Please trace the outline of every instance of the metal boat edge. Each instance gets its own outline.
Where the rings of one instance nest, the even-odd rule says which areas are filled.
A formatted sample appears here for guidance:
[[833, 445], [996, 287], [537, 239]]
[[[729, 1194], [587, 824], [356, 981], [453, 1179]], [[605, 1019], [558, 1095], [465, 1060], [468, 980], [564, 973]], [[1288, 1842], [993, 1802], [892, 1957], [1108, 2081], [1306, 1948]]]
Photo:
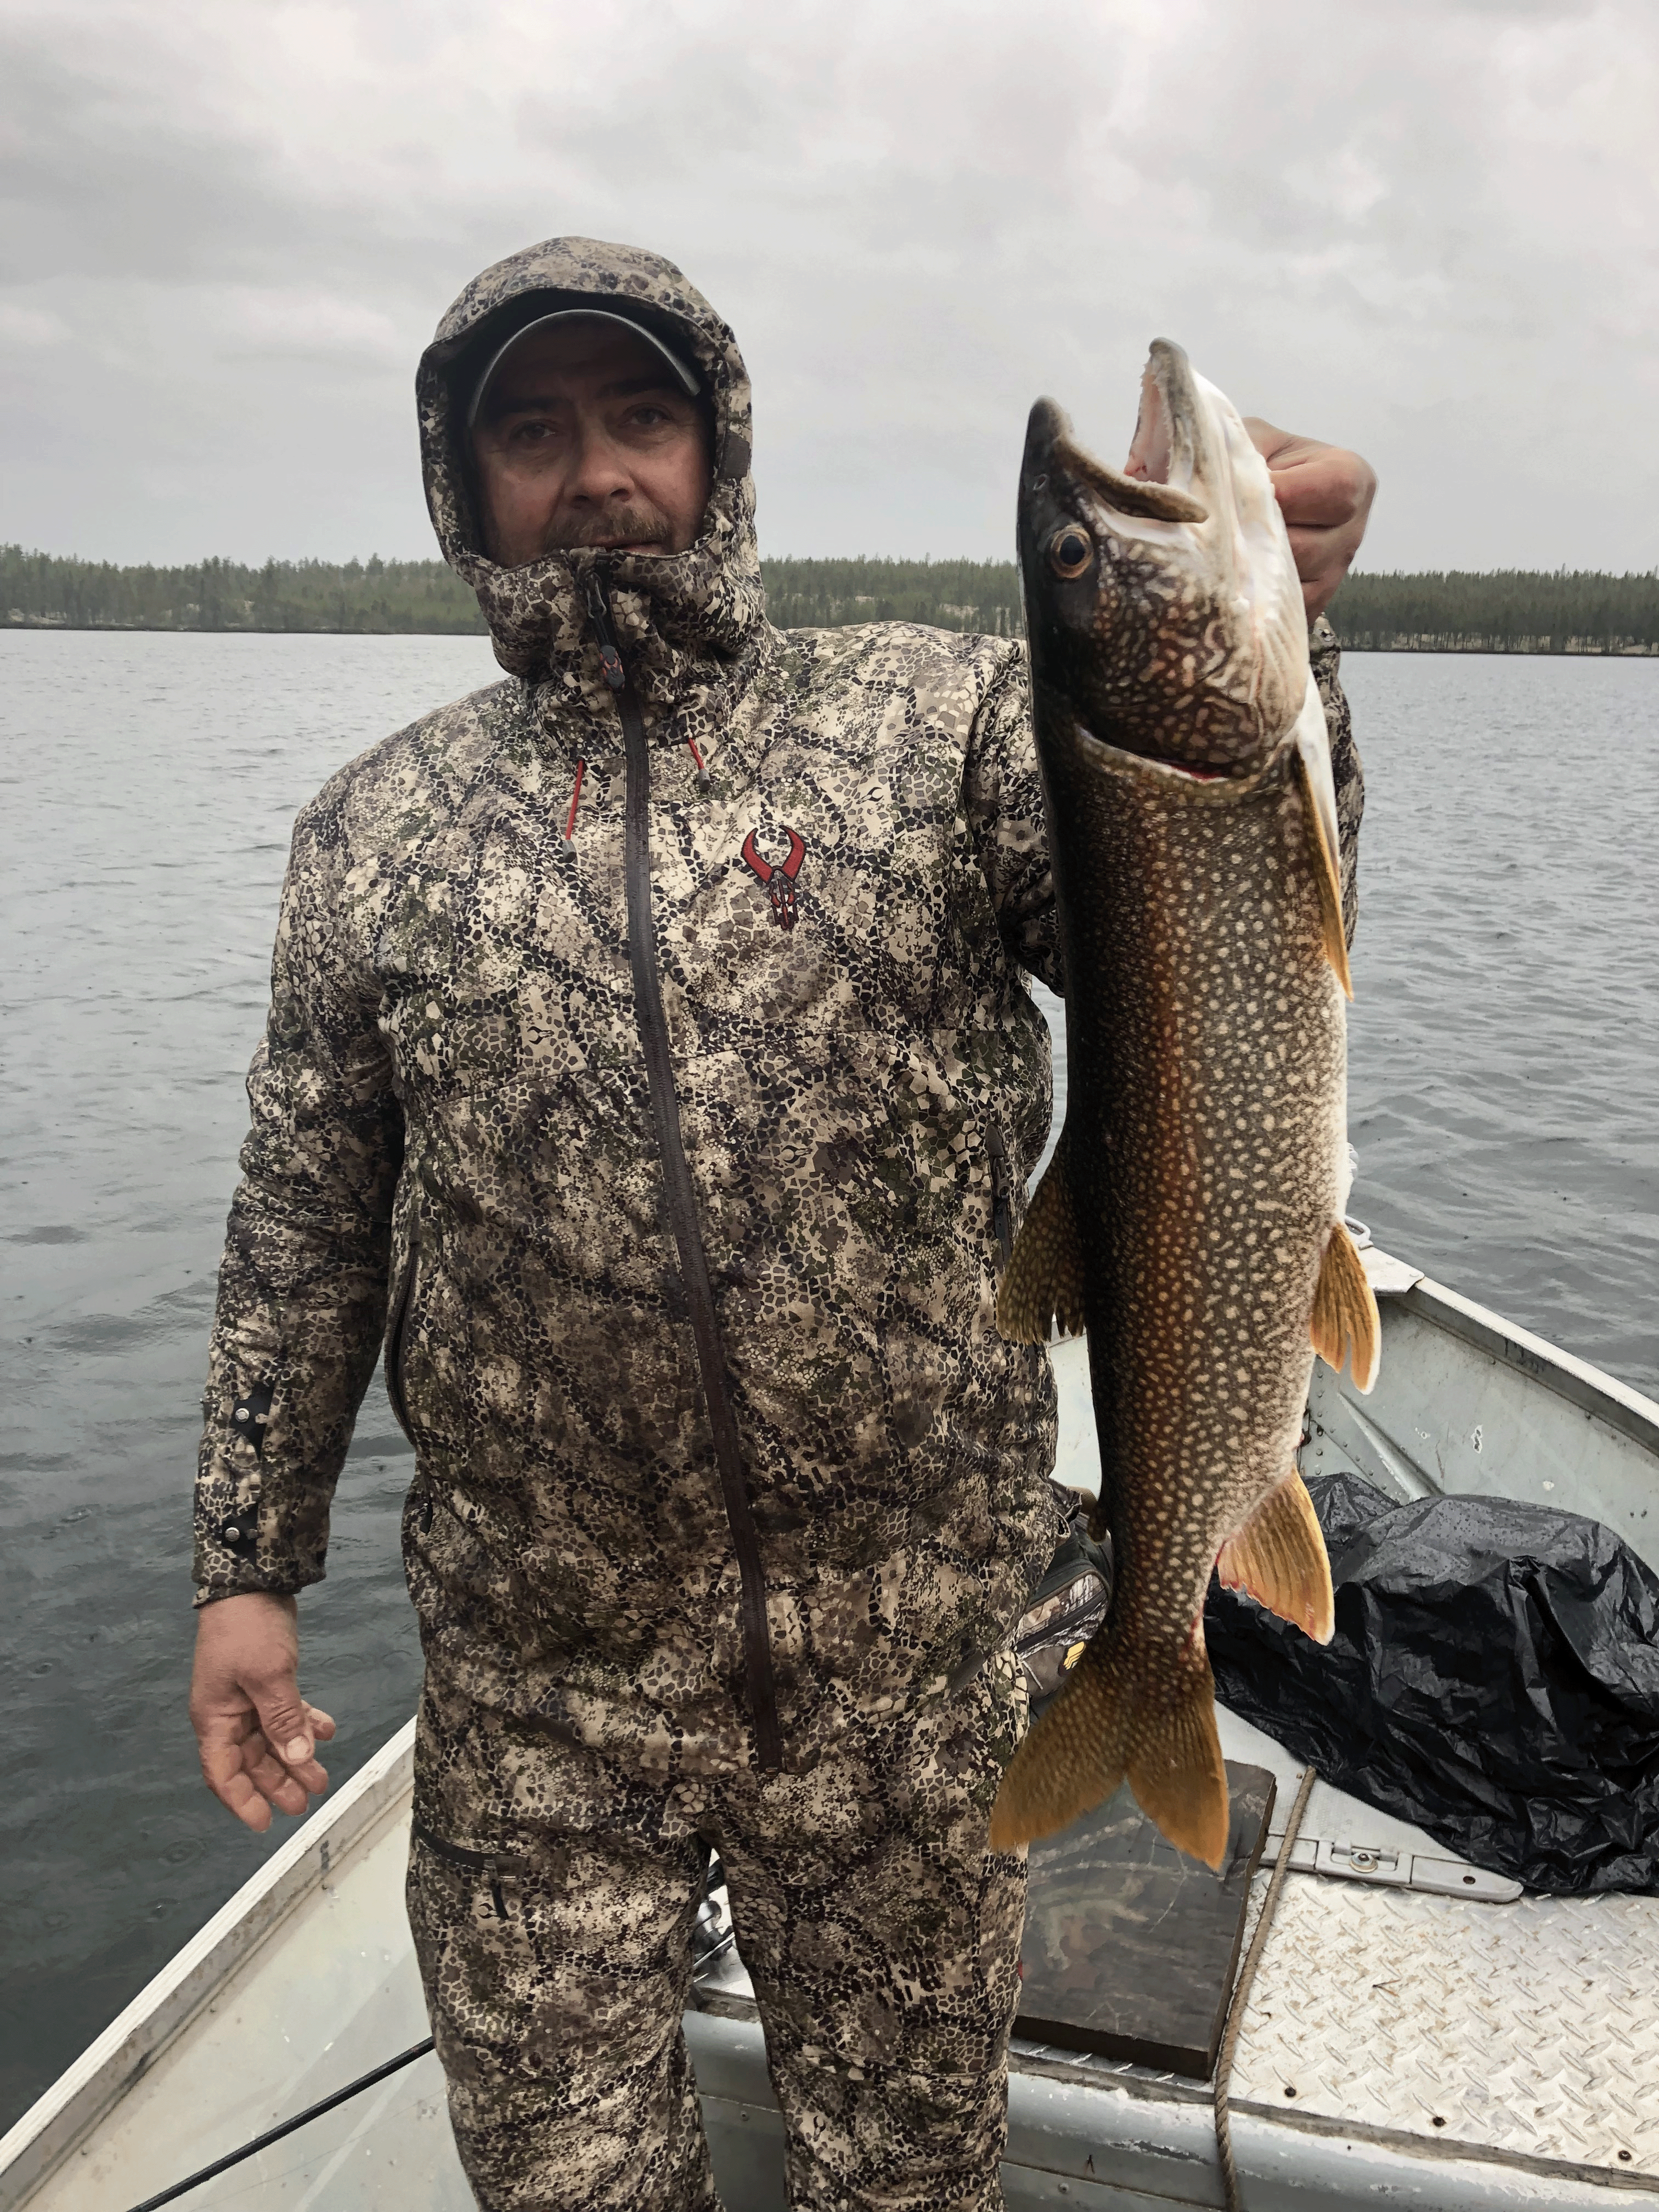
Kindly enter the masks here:
[[[391, 1843], [386, 1832], [404, 1814], [412, 1782], [414, 1721], [410, 1721], [291, 1836], [161, 1971], [0, 2141], [0, 2212], [16, 2212], [52, 2179], [214, 2000], [348, 1859]], [[1017, 2045], [1011, 2060], [1010, 2140], [1002, 2179], [1011, 2212], [1061, 2204], [1097, 2212], [1155, 2212], [1221, 2203], [1208, 2090], [1132, 2069], [1095, 2070], [1068, 2054]], [[1655, 2177], [1285, 2111], [1243, 2098], [1235, 2102], [1234, 2138], [1254, 2212], [1334, 2212], [1364, 2203], [1407, 2199], [1461, 2212], [1493, 2212], [1498, 2206], [1589, 2208], [1618, 2203], [1659, 2209]], [[1659, 1404], [1382, 1253], [1366, 1252], [1367, 1268], [1380, 1297], [1522, 1374], [1632, 1443], [1659, 1455]], [[704, 1996], [685, 2017], [709, 2134], [734, 2212], [777, 2200], [765, 2185], [750, 2199], [730, 2188], [740, 2173], [762, 2185], [781, 2171], [781, 2120], [771, 2095], [758, 2017], [749, 2008]], [[1087, 1360], [1081, 1340], [1064, 1351]]]
[[278, 1930], [310, 1891], [328, 1882], [332, 1865], [363, 1844], [376, 1827], [399, 1816], [412, 1786], [415, 1723], [412, 1717], [331, 1799], [311, 1815], [139, 1992], [107, 2027], [0, 2140], [0, 2212], [20, 2206], [145, 2074], [165, 2047], [183, 2033], [234, 1972]]

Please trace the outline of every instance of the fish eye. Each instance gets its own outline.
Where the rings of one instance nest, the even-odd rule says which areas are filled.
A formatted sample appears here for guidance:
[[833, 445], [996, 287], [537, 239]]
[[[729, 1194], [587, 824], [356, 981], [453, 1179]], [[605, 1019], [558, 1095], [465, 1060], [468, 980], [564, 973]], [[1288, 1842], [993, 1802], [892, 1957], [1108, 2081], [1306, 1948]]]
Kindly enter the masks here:
[[1054, 571], [1062, 578], [1073, 578], [1082, 574], [1092, 558], [1093, 548], [1090, 537], [1079, 526], [1069, 522], [1060, 528], [1050, 541], [1049, 557]]

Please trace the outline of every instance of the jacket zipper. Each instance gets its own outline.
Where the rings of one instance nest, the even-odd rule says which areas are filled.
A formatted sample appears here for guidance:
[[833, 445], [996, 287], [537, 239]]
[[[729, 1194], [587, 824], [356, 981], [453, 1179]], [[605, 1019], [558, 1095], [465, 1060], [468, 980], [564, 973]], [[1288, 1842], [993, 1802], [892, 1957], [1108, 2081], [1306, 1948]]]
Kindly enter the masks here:
[[990, 1168], [993, 1226], [1006, 1269], [1011, 1261], [1012, 1250], [1012, 1176], [1006, 1142], [1000, 1127], [994, 1121], [988, 1127], [987, 1146]]
[[416, 1442], [409, 1418], [404, 1383], [404, 1366], [408, 1320], [418, 1267], [418, 1212], [411, 1212], [407, 1255], [386, 1334], [385, 1367], [386, 1394], [393, 1416], [412, 1446]]
[[639, 702], [617, 649], [603, 574], [595, 568], [585, 579], [586, 602], [600, 650], [602, 672], [615, 697], [625, 741], [624, 865], [630, 962], [638, 1027], [670, 1217], [692, 1325], [723, 1501], [738, 1571], [745, 1680], [759, 1765], [765, 1771], [781, 1767], [781, 1736], [758, 1536], [745, 1478], [727, 1367], [683, 1135], [657, 962], [652, 894], [649, 750]]

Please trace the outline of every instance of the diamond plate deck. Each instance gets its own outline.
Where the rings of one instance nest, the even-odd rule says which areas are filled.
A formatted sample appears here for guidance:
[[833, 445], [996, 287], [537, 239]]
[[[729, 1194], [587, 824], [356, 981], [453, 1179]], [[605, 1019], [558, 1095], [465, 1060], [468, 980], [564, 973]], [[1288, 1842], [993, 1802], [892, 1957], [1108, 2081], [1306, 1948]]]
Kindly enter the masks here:
[[[1530, 1897], [1496, 1905], [1293, 1873], [1286, 1882], [1252, 1993], [1232, 2073], [1232, 2105], [1268, 2118], [1328, 2120], [1366, 2133], [1603, 2170], [1620, 2183], [1659, 2179], [1659, 1899], [1614, 1896], [1576, 1899]], [[1070, 2068], [1164, 2083], [1180, 2095], [1207, 2094], [1176, 2077], [1018, 2039], [1012, 2056], [1059, 2059]], [[704, 1995], [750, 1999], [748, 1974], [732, 1952], [700, 1984]], [[1253, 1931], [1267, 1883], [1257, 1876], [1247, 1935]]]
[[1235, 2103], [1298, 2112], [1507, 2153], [1602, 2166], [1620, 2176], [1659, 2175], [1659, 1899], [1624, 1896], [1569, 1899], [1532, 1897], [1496, 1906], [1295, 1875], [1286, 1883], [1253, 1991], [1232, 2077]]

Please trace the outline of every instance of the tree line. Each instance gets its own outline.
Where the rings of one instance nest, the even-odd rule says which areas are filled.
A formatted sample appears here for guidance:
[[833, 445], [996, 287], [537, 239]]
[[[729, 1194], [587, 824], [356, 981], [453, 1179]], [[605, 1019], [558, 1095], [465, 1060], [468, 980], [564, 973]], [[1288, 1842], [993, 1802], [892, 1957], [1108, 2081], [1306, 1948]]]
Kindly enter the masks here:
[[[42, 554], [0, 545], [0, 620], [21, 627], [389, 634], [480, 634], [483, 627], [471, 593], [441, 562], [267, 562], [258, 568], [215, 558], [182, 567], [121, 567]], [[1659, 653], [1659, 574], [1510, 571], [1354, 574], [1345, 583], [1330, 609], [1340, 638], [1351, 649], [1551, 653]], [[1024, 634], [1018, 575], [1013, 562], [787, 558], [763, 562], [770, 618], [782, 629], [900, 620], [1000, 635]]]
[[45, 555], [9, 544], [0, 548], [0, 606], [9, 623], [72, 628], [397, 634], [477, 632], [483, 629], [471, 591], [441, 562], [268, 562], [258, 568], [214, 558], [183, 567], [124, 567]]
[[1619, 574], [1564, 570], [1351, 574], [1331, 604], [1330, 617], [1345, 647], [1358, 650], [1479, 651], [1551, 653], [1659, 652], [1659, 571]]

